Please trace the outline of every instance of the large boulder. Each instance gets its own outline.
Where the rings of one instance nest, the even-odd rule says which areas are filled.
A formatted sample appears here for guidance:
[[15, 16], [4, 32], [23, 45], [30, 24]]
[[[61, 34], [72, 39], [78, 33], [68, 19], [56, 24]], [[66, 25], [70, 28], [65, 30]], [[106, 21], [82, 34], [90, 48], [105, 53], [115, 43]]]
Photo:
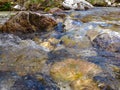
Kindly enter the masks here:
[[18, 13], [14, 16], [9, 19], [3, 26], [1, 31], [7, 33], [19, 34], [30, 33], [35, 32], [48, 31], [52, 30], [52, 27], [53, 29], [56, 24], [57, 24], [55, 20], [50, 16], [44, 15], [39, 14], [41, 13], [30, 12], [24, 11], [22, 11]]
[[62, 4], [65, 9], [73, 9], [82, 10], [90, 8], [93, 8], [93, 5], [88, 2], [84, 0], [64, 0], [64, 2]]
[[120, 3], [119, 5], [120, 1], [118, 0], [64, 0], [63, 4], [62, 4], [65, 9], [72, 9], [83, 10], [87, 8], [88, 9], [89, 8], [93, 8], [93, 5], [98, 6], [120, 6]]

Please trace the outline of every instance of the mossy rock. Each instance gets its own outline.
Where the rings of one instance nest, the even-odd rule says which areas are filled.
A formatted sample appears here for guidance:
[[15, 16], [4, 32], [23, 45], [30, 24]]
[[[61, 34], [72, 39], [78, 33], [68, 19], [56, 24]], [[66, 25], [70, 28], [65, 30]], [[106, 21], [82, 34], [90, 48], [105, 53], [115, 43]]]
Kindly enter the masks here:
[[101, 70], [97, 65], [96, 65], [92, 63], [82, 60], [66, 59], [68, 60], [60, 61], [62, 62], [57, 62], [54, 64], [52, 66], [50, 70], [50, 74], [53, 78], [55, 80], [58, 82], [71, 82], [75, 80], [82, 79], [86, 77], [92, 78], [92, 77], [102, 71]]

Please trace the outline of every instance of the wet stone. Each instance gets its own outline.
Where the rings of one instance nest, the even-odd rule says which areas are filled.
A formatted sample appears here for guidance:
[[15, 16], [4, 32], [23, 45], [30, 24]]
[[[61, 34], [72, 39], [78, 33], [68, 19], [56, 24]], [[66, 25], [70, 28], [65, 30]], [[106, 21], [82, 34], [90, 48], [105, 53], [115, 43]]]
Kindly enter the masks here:
[[[59, 90], [120, 90], [120, 79], [119, 81], [120, 75], [119, 76], [120, 70], [119, 71], [120, 62], [120, 33], [119, 29], [120, 25], [119, 19], [120, 9], [115, 7], [96, 7], [85, 11], [78, 11], [72, 10], [54, 13], [53, 9], [53, 15], [49, 14], [42, 14], [35, 12], [30, 12], [29, 15], [27, 13], [23, 13], [31, 17], [30, 20], [26, 21], [23, 25], [23, 21], [25, 20], [27, 16], [22, 14], [14, 21], [16, 22], [26, 27], [28, 24], [30, 22], [30, 27], [27, 27], [28, 28], [25, 36], [23, 28], [23, 34], [19, 37], [12, 34], [5, 34], [1, 33], [0, 36], [0, 90]], [[42, 29], [38, 32], [32, 33], [38, 29], [31, 25], [39, 26], [44, 21]], [[56, 27], [53, 28], [55, 22], [51, 23], [51, 20], [55, 20], [57, 22]], [[51, 32], [44, 32], [44, 28]], [[39, 18], [35, 18], [42, 15], [43, 19]], [[29, 32], [29, 28], [32, 28], [33, 32], [30, 30]], [[37, 24], [36, 21], [41, 21]], [[13, 71], [11, 72], [6, 72], [4, 71]], [[48, 19], [50, 16], [51, 19]], [[47, 24], [49, 24], [47, 28]]]
[[52, 77], [57, 81], [60, 82], [58, 81], [66, 82], [70, 82], [75, 80], [78, 79], [84, 78], [86, 76], [90, 77], [90, 78], [97, 74], [101, 72], [101, 69], [92, 63], [88, 62], [84, 60], [76, 60], [72, 59], [68, 59], [60, 62], [56, 62], [56, 63], [52, 65], [50, 72]]
[[[58, 62], [54, 63], [51, 68], [50, 70], [50, 74], [52, 77], [58, 84], [61, 83], [61, 84], [68, 83], [73, 90], [84, 90], [86, 88], [88, 89], [86, 90], [92, 90], [93, 88], [97, 88], [95, 89], [98, 90], [100, 89], [96, 86], [98, 85], [91, 79], [96, 75], [98, 74], [103, 70], [99, 69], [101, 68], [92, 63], [88, 62], [84, 60], [83, 60], [68, 59]], [[87, 88], [88, 86], [90, 89]]]
[[101, 48], [108, 51], [115, 52], [119, 53], [120, 51], [120, 37], [118, 36], [119, 34], [118, 33], [114, 33], [114, 31], [112, 34], [112, 32], [110, 33], [107, 34], [107, 33], [99, 35], [93, 40], [94, 46], [98, 48]]
[[52, 90], [59, 90], [59, 88], [55, 85], [56, 84], [48, 81], [47, 83], [47, 81], [43, 79], [40, 81], [35, 78], [35, 75], [34, 77], [31, 75], [25, 75], [27, 76], [23, 76], [22, 79], [17, 80], [15, 83], [11, 88], [11, 90], [49, 90], [47, 89]]
[[[16, 73], [12, 72], [8, 72], [0, 71], [0, 90], [49, 90], [47, 89], [52, 90], [61, 90], [56, 86], [55, 81], [54, 83], [50, 77], [43, 74], [36, 74], [32, 75], [18, 76]], [[41, 76], [41, 80], [37, 79], [36, 75], [37, 76], [39, 75], [40, 78]]]
[[57, 23], [53, 18], [52, 16], [48, 15], [49, 16], [43, 15], [42, 15], [39, 13], [34, 12], [20, 11], [22, 12], [18, 12], [15, 16], [12, 17], [6, 22], [5, 23], [2, 27], [1, 30], [1, 32], [7, 33], [11, 33], [16, 35], [27, 34], [37, 32], [41, 33], [39, 32], [44, 31], [42, 32], [53, 30], [54, 26], [58, 25], [57, 24]]

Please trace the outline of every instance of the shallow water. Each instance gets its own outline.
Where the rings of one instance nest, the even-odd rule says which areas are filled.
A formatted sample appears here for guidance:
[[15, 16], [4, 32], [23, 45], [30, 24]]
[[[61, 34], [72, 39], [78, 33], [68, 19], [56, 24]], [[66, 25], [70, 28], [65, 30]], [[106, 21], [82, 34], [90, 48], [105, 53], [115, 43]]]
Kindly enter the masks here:
[[[8, 71], [13, 72], [18, 74], [17, 78], [17, 80], [19, 75], [25, 76], [26, 75], [30, 74], [34, 75], [29, 78], [31, 79], [25, 79], [25, 77], [19, 77], [21, 81], [21, 82], [15, 80], [16, 79], [12, 76], [13, 80], [13, 82], [16, 81], [16, 83], [11, 85], [12, 86], [19, 85], [19, 83], [22, 84], [24, 89], [19, 89], [22, 90], [47, 90], [49, 87], [49, 90], [59, 90], [61, 87], [54, 82], [51, 78], [49, 70], [50, 69], [50, 65], [56, 62], [61, 61], [68, 58], [81, 58], [90, 62], [94, 63], [102, 68], [103, 72], [94, 78], [94, 80], [100, 83], [105, 83], [105, 84], [110, 86], [110, 90], [120, 90], [120, 8], [110, 7], [96, 7], [96, 8], [85, 11], [73, 11], [73, 10], [62, 12], [72, 17], [65, 18], [64, 22], [62, 24], [61, 21], [55, 29], [57, 29], [56, 30], [46, 34], [40, 35], [37, 41], [33, 40], [35, 39], [30, 39], [22, 40], [21, 37], [16, 36], [11, 34], [0, 34], [0, 70], [3, 76], [4, 71]], [[51, 49], [45, 45], [41, 43], [49, 41], [48, 38], [53, 38], [57, 39], [57, 43], [54, 44], [54, 49]], [[8, 13], [10, 12], [0, 12], [0, 24], [3, 24], [9, 18]], [[35, 76], [37, 72], [40, 76], [38, 81], [37, 81]], [[103, 34], [107, 34], [111, 36], [110, 37], [105, 36], [105, 39]], [[18, 86], [14, 88], [16, 89], [10, 89], [11, 90], [17, 90]], [[67, 25], [63, 29], [63, 24]], [[103, 90], [108, 90], [108, 88], [106, 89], [100, 89]], [[0, 76], [0, 80], [4, 82], [1, 78]], [[66, 89], [60, 89], [63, 90], [68, 90]], [[9, 74], [13, 75], [10, 72]], [[0, 85], [2, 85], [1, 82]], [[13, 12], [12, 15], [14, 14]], [[102, 41], [103, 38], [104, 40]], [[41, 86], [44, 85], [46, 86]], [[9, 88], [11, 87], [6, 87]]]
[[12, 16], [16, 14], [18, 12], [6, 11], [0, 11], [0, 24], [4, 24], [6, 21], [7, 20]]

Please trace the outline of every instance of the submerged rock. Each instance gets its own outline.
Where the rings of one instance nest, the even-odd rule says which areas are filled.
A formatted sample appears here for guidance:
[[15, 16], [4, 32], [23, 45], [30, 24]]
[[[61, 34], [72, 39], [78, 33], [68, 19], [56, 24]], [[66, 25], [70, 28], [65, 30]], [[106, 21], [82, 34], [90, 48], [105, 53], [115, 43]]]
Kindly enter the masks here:
[[35, 32], [48, 31], [52, 30], [57, 23], [53, 18], [49, 16], [41, 15], [40, 13], [30, 12], [24, 11], [22, 11], [16, 14], [16, 15], [12, 17], [2, 26], [2, 30], [1, 31], [3, 32], [17, 34], [24, 34], [31, 33]]
[[37, 45], [34, 41], [30, 40], [22, 40], [16, 36], [12, 35], [0, 35], [0, 70], [3, 71], [12, 71], [17, 73], [21, 75], [26, 75], [24, 74], [32, 73], [41, 72], [42, 69], [47, 59], [47, 53], [42, 47], [38, 46]]
[[26, 48], [25, 48], [18, 50], [16, 48], [15, 52], [14, 50], [7, 51], [9, 50], [5, 51], [4, 49], [4, 54], [3, 52], [0, 56], [1, 57], [0, 66], [0, 70], [7, 71], [12, 71], [16, 72], [20, 75], [24, 75], [30, 73], [42, 72], [41, 71], [45, 63], [47, 56], [45, 56], [44, 52], [43, 52], [39, 50], [32, 49], [28, 48], [30, 49]]
[[14, 85], [15, 81], [19, 79], [20, 77], [14, 73], [10, 72], [6, 72], [0, 71], [0, 90], [12, 90], [10, 88]]
[[[12, 90], [59, 90], [59, 89], [51, 79], [51, 78], [47, 76], [46, 75], [46, 78], [44, 74], [36, 74], [32, 75], [26, 75], [15, 81], [14, 85], [9, 89]], [[39, 76], [39, 80], [38, 78]]]
[[88, 77], [92, 78], [93, 77], [97, 74], [101, 72], [101, 69], [99, 67], [92, 63], [86, 61], [80, 60], [68, 59], [60, 62], [56, 62], [56, 63], [52, 65], [50, 72], [51, 76], [57, 81], [60, 82], [58, 81], [67, 82], [72, 81], [86, 77]]
[[[61, 38], [61, 40], [64, 46], [66, 46], [66, 47], [75, 47], [80, 49], [90, 48], [92, 45], [90, 41], [88, 38], [84, 37], [84, 38], [82, 38], [82, 40], [79, 40], [78, 38], [77, 39], [73, 37], [70, 37], [66, 35], [66, 36], [64, 36]], [[78, 39], [78, 40], [77, 40]]]
[[[59, 90], [59, 89], [52, 80], [49, 76], [42, 74], [38, 74], [30, 75], [20, 76], [13, 72], [8, 72], [0, 71], [0, 90]], [[39, 80], [38, 78], [39, 76]]]
[[[95, 88], [97, 88], [97, 84], [95, 84], [95, 83], [92, 79], [92, 78], [103, 70], [99, 69], [101, 68], [92, 63], [82, 60], [66, 59], [68, 60], [60, 61], [62, 62], [57, 62], [54, 64], [52, 66], [50, 70], [50, 74], [53, 78], [55, 80], [59, 83], [61, 82], [64, 83], [68, 83], [68, 84], [70, 83], [72, 88], [74, 89], [72, 90], [83, 90], [88, 87], [91, 87], [91, 89], [86, 89], [88, 90], [92, 90], [92, 89], [95, 85]], [[80, 86], [81, 88], [81, 89], [79, 88]], [[100, 89], [95, 89], [98, 90]], [[81, 82], [83, 83], [80, 83]]]
[[48, 40], [44, 41], [39, 41], [41, 40], [36, 38], [34, 39], [37, 44], [49, 51], [54, 50], [57, 46], [57, 45], [59, 42], [60, 41], [54, 38], [49, 38]]

